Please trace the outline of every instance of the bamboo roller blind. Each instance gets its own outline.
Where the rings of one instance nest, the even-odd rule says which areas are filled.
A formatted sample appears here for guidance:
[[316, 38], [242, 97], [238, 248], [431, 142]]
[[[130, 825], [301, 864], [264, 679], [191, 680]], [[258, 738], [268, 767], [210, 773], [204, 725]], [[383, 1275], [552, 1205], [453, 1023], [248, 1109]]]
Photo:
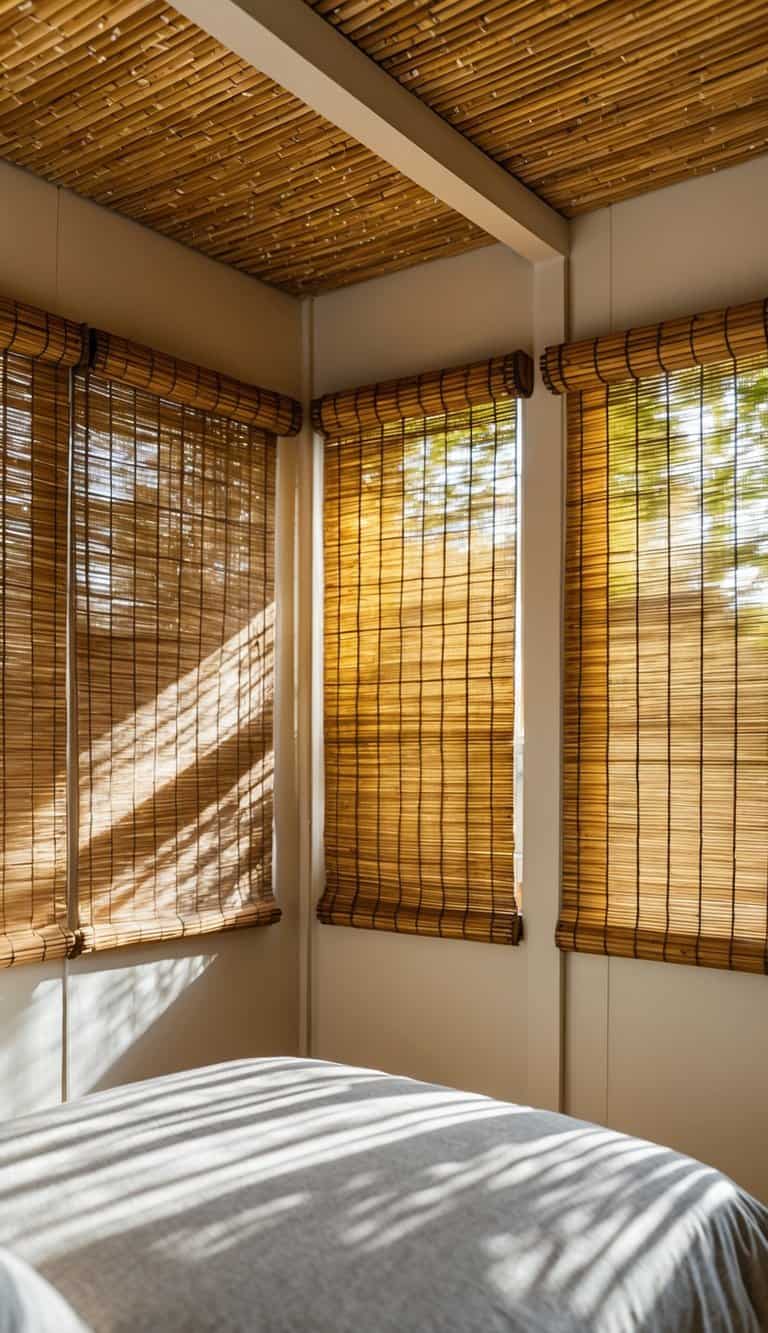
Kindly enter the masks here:
[[80, 755], [80, 905], [85, 944], [96, 948], [251, 924], [267, 924], [279, 918], [271, 881], [272, 845], [274, 622], [274, 439], [231, 419], [218, 418], [90, 373], [76, 382], [74, 479]]
[[[191, 366], [13, 302], [0, 300], [0, 422], [2, 457], [0, 724], [0, 966], [168, 936], [276, 921], [280, 915], [272, 889], [272, 857], [275, 436], [254, 419], [296, 430], [301, 410], [293, 400]], [[73, 536], [74, 671], [67, 677], [67, 556]], [[71, 766], [80, 783], [68, 784], [66, 717], [68, 692], [76, 698]], [[79, 824], [78, 848], [67, 850], [68, 810]]]
[[325, 923], [516, 944], [520, 933], [514, 881], [514, 669], [516, 574], [516, 395], [529, 390], [532, 368], [523, 353], [470, 366], [327, 397], [314, 404], [314, 421], [328, 433], [325, 460], [325, 647], [326, 886], [317, 913]]
[[564, 884], [557, 939], [561, 948], [768, 972], [768, 549], [765, 538], [768, 495], [768, 303], [761, 303], [548, 351], [544, 359], [553, 387], [579, 387], [569, 398], [564, 797]]

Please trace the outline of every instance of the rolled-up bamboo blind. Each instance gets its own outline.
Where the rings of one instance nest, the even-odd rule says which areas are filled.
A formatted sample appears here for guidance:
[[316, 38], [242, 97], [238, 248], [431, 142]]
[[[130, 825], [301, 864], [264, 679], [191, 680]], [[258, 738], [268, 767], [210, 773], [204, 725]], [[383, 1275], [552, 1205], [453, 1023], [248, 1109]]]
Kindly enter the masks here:
[[90, 335], [90, 365], [102, 378], [149, 392], [172, 402], [231, 419], [277, 435], [292, 436], [301, 429], [302, 407], [295, 399], [180, 360], [151, 348], [105, 332], [93, 330]]
[[530, 396], [533, 389], [533, 362], [527, 353], [518, 351], [467, 365], [364, 386], [355, 390], [325, 395], [312, 404], [312, 421], [317, 430], [332, 438], [354, 435], [365, 429], [377, 429], [381, 424], [466, 412], [469, 408], [507, 399]]
[[516, 551], [516, 394], [531, 381], [523, 354], [465, 368], [327, 398], [315, 405], [314, 420], [330, 432], [325, 456], [325, 638], [326, 886], [317, 913], [325, 923], [516, 944], [520, 934], [514, 875], [514, 690]]
[[547, 347], [541, 359], [541, 371], [547, 387], [555, 394], [570, 393], [635, 379], [642, 379], [726, 361], [745, 360], [764, 354], [768, 340], [768, 301], [760, 301], [668, 321], [582, 341]]
[[206, 414], [92, 373], [76, 378], [74, 482], [80, 758], [80, 911], [86, 947], [105, 948], [139, 941], [277, 921], [280, 915], [272, 890], [272, 860], [274, 580], [273, 574], [275, 438], [237, 421]]
[[[68, 371], [5, 351], [0, 360], [0, 966], [64, 956], [73, 937], [67, 928], [66, 743], [65, 682]], [[9, 345], [40, 349], [45, 344], [32, 331], [40, 326], [31, 320], [22, 335], [23, 309], [16, 337], [7, 338]], [[52, 326], [48, 350], [64, 361], [61, 330]], [[8, 303], [4, 303], [0, 320], [4, 319]], [[3, 324], [0, 340], [7, 339]]]
[[66, 367], [75, 365], [82, 359], [84, 352], [84, 334], [81, 326], [39, 309], [5, 297], [0, 297], [0, 352], [8, 352]]
[[[626, 343], [636, 378], [602, 384], [591, 378], [579, 347], [549, 350], [548, 363], [570, 367], [561, 381], [585, 386], [569, 398], [564, 797], [564, 883], [557, 939], [561, 948], [768, 972], [768, 550], [765, 539], [768, 496], [768, 342], [762, 322], [763, 302], [750, 307], [659, 327], [657, 341], [670, 372], [641, 378], [636, 335], [598, 339], [593, 364], [608, 378], [605, 344]], [[722, 337], [735, 355], [724, 361]]]

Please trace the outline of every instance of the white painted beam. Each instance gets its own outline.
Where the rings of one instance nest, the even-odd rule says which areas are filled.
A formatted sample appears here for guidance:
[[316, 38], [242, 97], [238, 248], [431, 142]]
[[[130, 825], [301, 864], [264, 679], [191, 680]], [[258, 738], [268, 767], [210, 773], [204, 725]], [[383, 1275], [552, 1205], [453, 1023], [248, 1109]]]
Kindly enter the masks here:
[[530, 261], [537, 262], [568, 253], [569, 223], [561, 216], [395, 80], [301, 0], [173, 0], [177, 9], [227, 47], [443, 202]]

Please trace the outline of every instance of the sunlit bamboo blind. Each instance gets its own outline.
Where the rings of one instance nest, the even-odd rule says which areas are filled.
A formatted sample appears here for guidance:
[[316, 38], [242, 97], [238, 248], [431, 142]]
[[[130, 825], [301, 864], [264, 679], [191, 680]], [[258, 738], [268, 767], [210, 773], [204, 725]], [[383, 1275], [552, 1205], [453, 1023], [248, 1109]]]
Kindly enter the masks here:
[[517, 943], [520, 931], [514, 883], [514, 678], [516, 577], [516, 396], [530, 392], [532, 369], [529, 358], [517, 353], [472, 366], [330, 396], [314, 404], [314, 422], [328, 434], [325, 461], [325, 639], [326, 887], [317, 912], [322, 922], [504, 943]]
[[768, 971], [768, 368], [768, 303], [757, 304], [547, 351], [544, 368], [554, 389], [579, 388], [569, 398], [563, 901], [557, 936], [560, 947], [761, 972]]
[[110, 380], [94, 373], [76, 379], [74, 476], [80, 760], [80, 911], [86, 947], [102, 947], [276, 921], [279, 915], [272, 888], [274, 578], [273, 574], [275, 438], [235, 419], [200, 411], [120, 382], [113, 370]]
[[[0, 967], [155, 938], [275, 921], [280, 917], [272, 887], [275, 434], [299, 429], [301, 406], [290, 399], [0, 297]], [[68, 845], [68, 831], [80, 824], [77, 846]]]
[[68, 398], [68, 363], [80, 355], [79, 331], [76, 326], [7, 300], [0, 302], [0, 348], [0, 373], [0, 966], [64, 956], [72, 937], [67, 928], [67, 902], [65, 650]]

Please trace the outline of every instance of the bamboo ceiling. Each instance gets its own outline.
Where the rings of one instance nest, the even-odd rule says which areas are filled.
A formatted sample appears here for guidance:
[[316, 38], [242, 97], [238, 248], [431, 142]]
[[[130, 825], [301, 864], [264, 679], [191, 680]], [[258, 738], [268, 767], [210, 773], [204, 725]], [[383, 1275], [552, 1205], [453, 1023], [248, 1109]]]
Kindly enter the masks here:
[[768, 20], [765, 0], [536, 0], [305, 0], [394, 77], [558, 210], [570, 216], [692, 176], [727, 167], [768, 150]]
[[152, 227], [162, 233], [294, 293], [324, 290], [443, 255], [453, 255], [487, 241], [479, 229], [440, 203], [159, 0], [27, 0], [0, 0], [0, 156]]
[[[487, 236], [158, 0], [0, 0], [0, 156], [293, 293], [325, 290], [487, 243]], [[305, 0], [396, 78], [564, 214], [571, 215], [768, 151], [768, 32], [764, 0], [454, 0]]]

